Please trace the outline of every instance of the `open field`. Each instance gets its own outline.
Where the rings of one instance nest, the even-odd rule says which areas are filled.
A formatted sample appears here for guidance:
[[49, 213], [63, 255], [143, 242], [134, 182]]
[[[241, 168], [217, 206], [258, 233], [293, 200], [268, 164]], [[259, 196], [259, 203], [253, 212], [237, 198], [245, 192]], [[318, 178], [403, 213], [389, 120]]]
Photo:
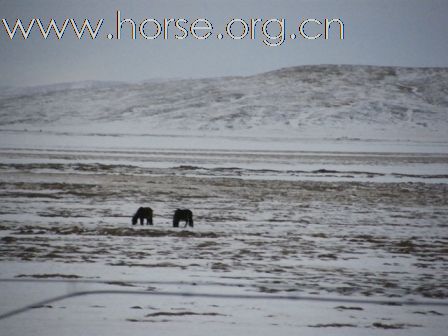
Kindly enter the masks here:
[[[0, 282], [1, 313], [48, 297], [83, 290], [130, 290], [157, 293], [177, 292], [242, 295], [301, 296], [315, 298], [335, 298], [343, 301], [293, 301], [151, 296], [125, 294], [78, 297], [45, 305], [0, 322], [7, 335], [66, 335], [97, 334], [120, 335], [125, 328], [135, 335], [150, 333], [160, 335], [206, 335], [211, 327], [219, 335], [256, 333], [290, 335], [302, 330], [308, 334], [346, 334], [350, 328], [358, 335], [384, 333], [411, 335], [440, 335], [446, 327], [447, 306], [370, 305], [365, 300], [448, 302], [448, 189], [446, 169], [448, 159], [445, 154], [299, 151], [261, 151], [158, 149], [145, 150], [103, 149], [23, 149], [5, 148], [0, 151], [0, 276], [17, 282]], [[171, 228], [171, 218], [174, 208], [188, 207], [195, 213], [194, 229]], [[155, 211], [154, 227], [131, 226], [130, 217], [138, 206], [151, 206]]]

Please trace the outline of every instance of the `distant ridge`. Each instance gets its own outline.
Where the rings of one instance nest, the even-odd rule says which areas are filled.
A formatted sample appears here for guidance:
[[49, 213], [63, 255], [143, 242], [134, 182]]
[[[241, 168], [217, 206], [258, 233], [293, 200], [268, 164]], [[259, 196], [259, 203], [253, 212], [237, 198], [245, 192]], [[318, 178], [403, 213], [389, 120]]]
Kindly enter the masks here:
[[102, 82], [92, 81], [19, 89], [9, 89], [0, 94], [0, 129], [95, 129], [101, 132], [162, 132], [248, 133], [263, 136], [270, 134], [363, 137], [396, 137], [406, 139], [421, 137], [435, 139], [448, 138], [448, 68], [416, 68], [349, 65], [312, 65], [279, 69], [253, 76], [182, 80], [155, 80], [138, 83]]

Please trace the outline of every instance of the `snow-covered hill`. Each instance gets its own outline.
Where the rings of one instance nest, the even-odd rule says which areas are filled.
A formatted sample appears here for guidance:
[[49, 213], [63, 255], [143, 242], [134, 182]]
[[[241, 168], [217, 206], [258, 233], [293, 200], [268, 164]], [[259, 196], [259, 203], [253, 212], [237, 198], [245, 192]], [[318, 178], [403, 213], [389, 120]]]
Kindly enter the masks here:
[[243, 134], [263, 136], [314, 137], [336, 138], [341, 137], [371, 139], [419, 139], [444, 140], [448, 139], [448, 68], [413, 68], [334, 65], [292, 67], [248, 77], [228, 77], [209, 79], [150, 81], [136, 84], [123, 83], [87, 82], [5, 91], [0, 97], [0, 129], [35, 129], [102, 133], [106, 134], [135, 133]]

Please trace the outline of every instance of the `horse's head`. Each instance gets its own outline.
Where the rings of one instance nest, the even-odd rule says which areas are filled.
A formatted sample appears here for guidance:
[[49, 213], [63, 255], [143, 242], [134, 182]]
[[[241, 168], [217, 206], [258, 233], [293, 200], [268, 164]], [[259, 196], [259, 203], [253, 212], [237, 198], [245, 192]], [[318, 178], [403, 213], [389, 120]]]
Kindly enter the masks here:
[[132, 218], [132, 224], [135, 225], [136, 224], [138, 219], [137, 215], [134, 215]]

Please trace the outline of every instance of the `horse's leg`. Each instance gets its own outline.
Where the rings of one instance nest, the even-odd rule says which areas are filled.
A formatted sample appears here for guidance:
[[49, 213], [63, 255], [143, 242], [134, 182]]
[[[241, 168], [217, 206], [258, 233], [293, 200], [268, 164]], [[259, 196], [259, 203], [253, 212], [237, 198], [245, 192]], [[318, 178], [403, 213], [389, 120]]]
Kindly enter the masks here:
[[144, 223], [144, 218], [142, 217], [140, 217], [140, 223], [143, 227]]

